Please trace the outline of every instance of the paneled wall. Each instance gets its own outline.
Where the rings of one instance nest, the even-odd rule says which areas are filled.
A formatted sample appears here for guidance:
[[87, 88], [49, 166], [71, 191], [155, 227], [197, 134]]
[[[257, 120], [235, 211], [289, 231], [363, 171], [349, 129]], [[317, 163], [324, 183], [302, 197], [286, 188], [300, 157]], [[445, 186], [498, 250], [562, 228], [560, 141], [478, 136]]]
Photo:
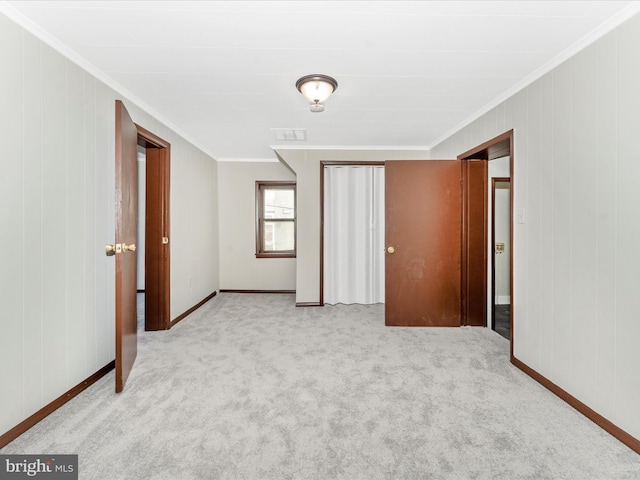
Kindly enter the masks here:
[[171, 132], [166, 138], [171, 142], [171, 156], [170, 229], [171, 263], [171, 318], [174, 319], [215, 291], [219, 290], [219, 260], [217, 170], [217, 162]]
[[222, 162], [218, 163], [219, 175], [219, 194], [221, 200], [219, 204], [220, 232], [220, 288], [236, 290], [296, 290], [296, 259], [286, 258], [255, 258], [255, 181], [260, 180], [289, 181], [296, 180], [296, 176], [280, 162], [253, 162]]
[[[114, 123], [115, 99], [123, 97], [0, 13], [0, 144], [2, 149], [0, 179], [0, 415], [0, 434], [4, 433], [114, 359], [114, 258], [104, 256], [104, 245], [114, 240]], [[171, 203], [172, 235], [172, 317], [183, 312], [217, 289], [217, 181], [216, 162], [128, 100], [124, 101], [135, 122], [172, 143]]]
[[640, 289], [640, 214], [640, 160], [639, 156], [640, 120], [640, 16], [636, 16], [431, 150], [431, 158], [455, 156], [510, 129], [514, 129], [514, 174], [512, 178], [515, 196], [514, 217], [524, 214], [524, 222], [514, 222], [514, 353], [516, 357], [636, 438], [640, 438], [640, 347], [640, 317], [637, 300]]

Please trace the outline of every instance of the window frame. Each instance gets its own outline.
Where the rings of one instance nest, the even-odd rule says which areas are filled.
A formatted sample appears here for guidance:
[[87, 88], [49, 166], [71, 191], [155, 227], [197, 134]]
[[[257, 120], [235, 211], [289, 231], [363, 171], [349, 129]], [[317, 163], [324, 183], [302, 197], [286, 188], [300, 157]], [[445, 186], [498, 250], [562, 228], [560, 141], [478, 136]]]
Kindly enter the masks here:
[[[297, 198], [296, 181], [263, 181], [257, 180], [255, 186], [255, 204], [256, 212], [255, 217], [256, 249], [255, 258], [296, 258], [297, 248]], [[284, 219], [264, 218], [264, 191], [273, 189], [293, 190], [294, 200], [294, 212], [293, 219]], [[274, 222], [292, 222], [294, 230], [294, 249], [278, 251], [265, 250], [263, 242], [264, 238], [264, 227], [265, 221]]]

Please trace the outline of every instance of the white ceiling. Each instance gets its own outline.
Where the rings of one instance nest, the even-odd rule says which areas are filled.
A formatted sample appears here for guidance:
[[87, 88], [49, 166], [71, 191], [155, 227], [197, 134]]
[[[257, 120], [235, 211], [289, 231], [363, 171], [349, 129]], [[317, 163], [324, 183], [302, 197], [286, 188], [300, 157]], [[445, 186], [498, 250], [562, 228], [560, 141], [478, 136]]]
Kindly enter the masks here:
[[[274, 159], [274, 144], [310, 148], [378, 148], [411, 149], [429, 148], [638, 11], [640, 2], [616, 1], [147, 1], [9, 1], [0, 6], [7, 14], [143, 106], [217, 159]], [[325, 73], [337, 79], [339, 86], [322, 113], [312, 113], [303, 97], [294, 89], [297, 78], [310, 73]], [[306, 142], [275, 140], [273, 128], [306, 129]]]

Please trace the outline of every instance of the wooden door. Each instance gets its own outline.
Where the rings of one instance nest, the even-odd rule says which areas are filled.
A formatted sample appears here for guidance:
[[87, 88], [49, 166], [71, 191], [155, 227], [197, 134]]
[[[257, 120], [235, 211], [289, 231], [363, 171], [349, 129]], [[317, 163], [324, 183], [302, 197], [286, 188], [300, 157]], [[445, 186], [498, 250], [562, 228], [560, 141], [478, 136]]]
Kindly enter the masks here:
[[[163, 147], [151, 146], [148, 140], [152, 134], [143, 130], [146, 152], [146, 202], [145, 235], [145, 330], [149, 331], [170, 329], [170, 280], [169, 243], [169, 144], [154, 136], [156, 142], [162, 142]], [[142, 128], [138, 126], [138, 133], [140, 136]]]
[[116, 203], [115, 239], [116, 243], [116, 283], [115, 288], [116, 306], [115, 310], [116, 318], [116, 392], [122, 391], [134, 363], [137, 353], [137, 308], [136, 304], [137, 284], [137, 261], [136, 257], [138, 198], [137, 151], [137, 129], [121, 101], [116, 101], [116, 143], [115, 156], [116, 164], [115, 181]]
[[425, 161], [390, 161], [385, 163], [386, 194], [386, 237], [385, 324], [389, 326], [460, 326], [461, 322], [461, 160], [429, 160]]
[[485, 326], [487, 315], [487, 248], [488, 229], [487, 208], [488, 194], [487, 190], [488, 180], [488, 162], [484, 160], [463, 160], [462, 165], [463, 191], [462, 226], [462, 325]]

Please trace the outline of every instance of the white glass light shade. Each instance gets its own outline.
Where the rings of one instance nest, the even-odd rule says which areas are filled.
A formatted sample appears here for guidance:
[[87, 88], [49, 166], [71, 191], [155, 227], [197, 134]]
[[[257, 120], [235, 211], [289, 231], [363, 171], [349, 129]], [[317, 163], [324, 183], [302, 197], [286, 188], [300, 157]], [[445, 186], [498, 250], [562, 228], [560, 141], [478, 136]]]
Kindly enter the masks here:
[[337, 87], [337, 83], [336, 80], [325, 75], [308, 75], [301, 78], [296, 82], [296, 87], [305, 98], [312, 104], [318, 104], [323, 102], [334, 92]]

